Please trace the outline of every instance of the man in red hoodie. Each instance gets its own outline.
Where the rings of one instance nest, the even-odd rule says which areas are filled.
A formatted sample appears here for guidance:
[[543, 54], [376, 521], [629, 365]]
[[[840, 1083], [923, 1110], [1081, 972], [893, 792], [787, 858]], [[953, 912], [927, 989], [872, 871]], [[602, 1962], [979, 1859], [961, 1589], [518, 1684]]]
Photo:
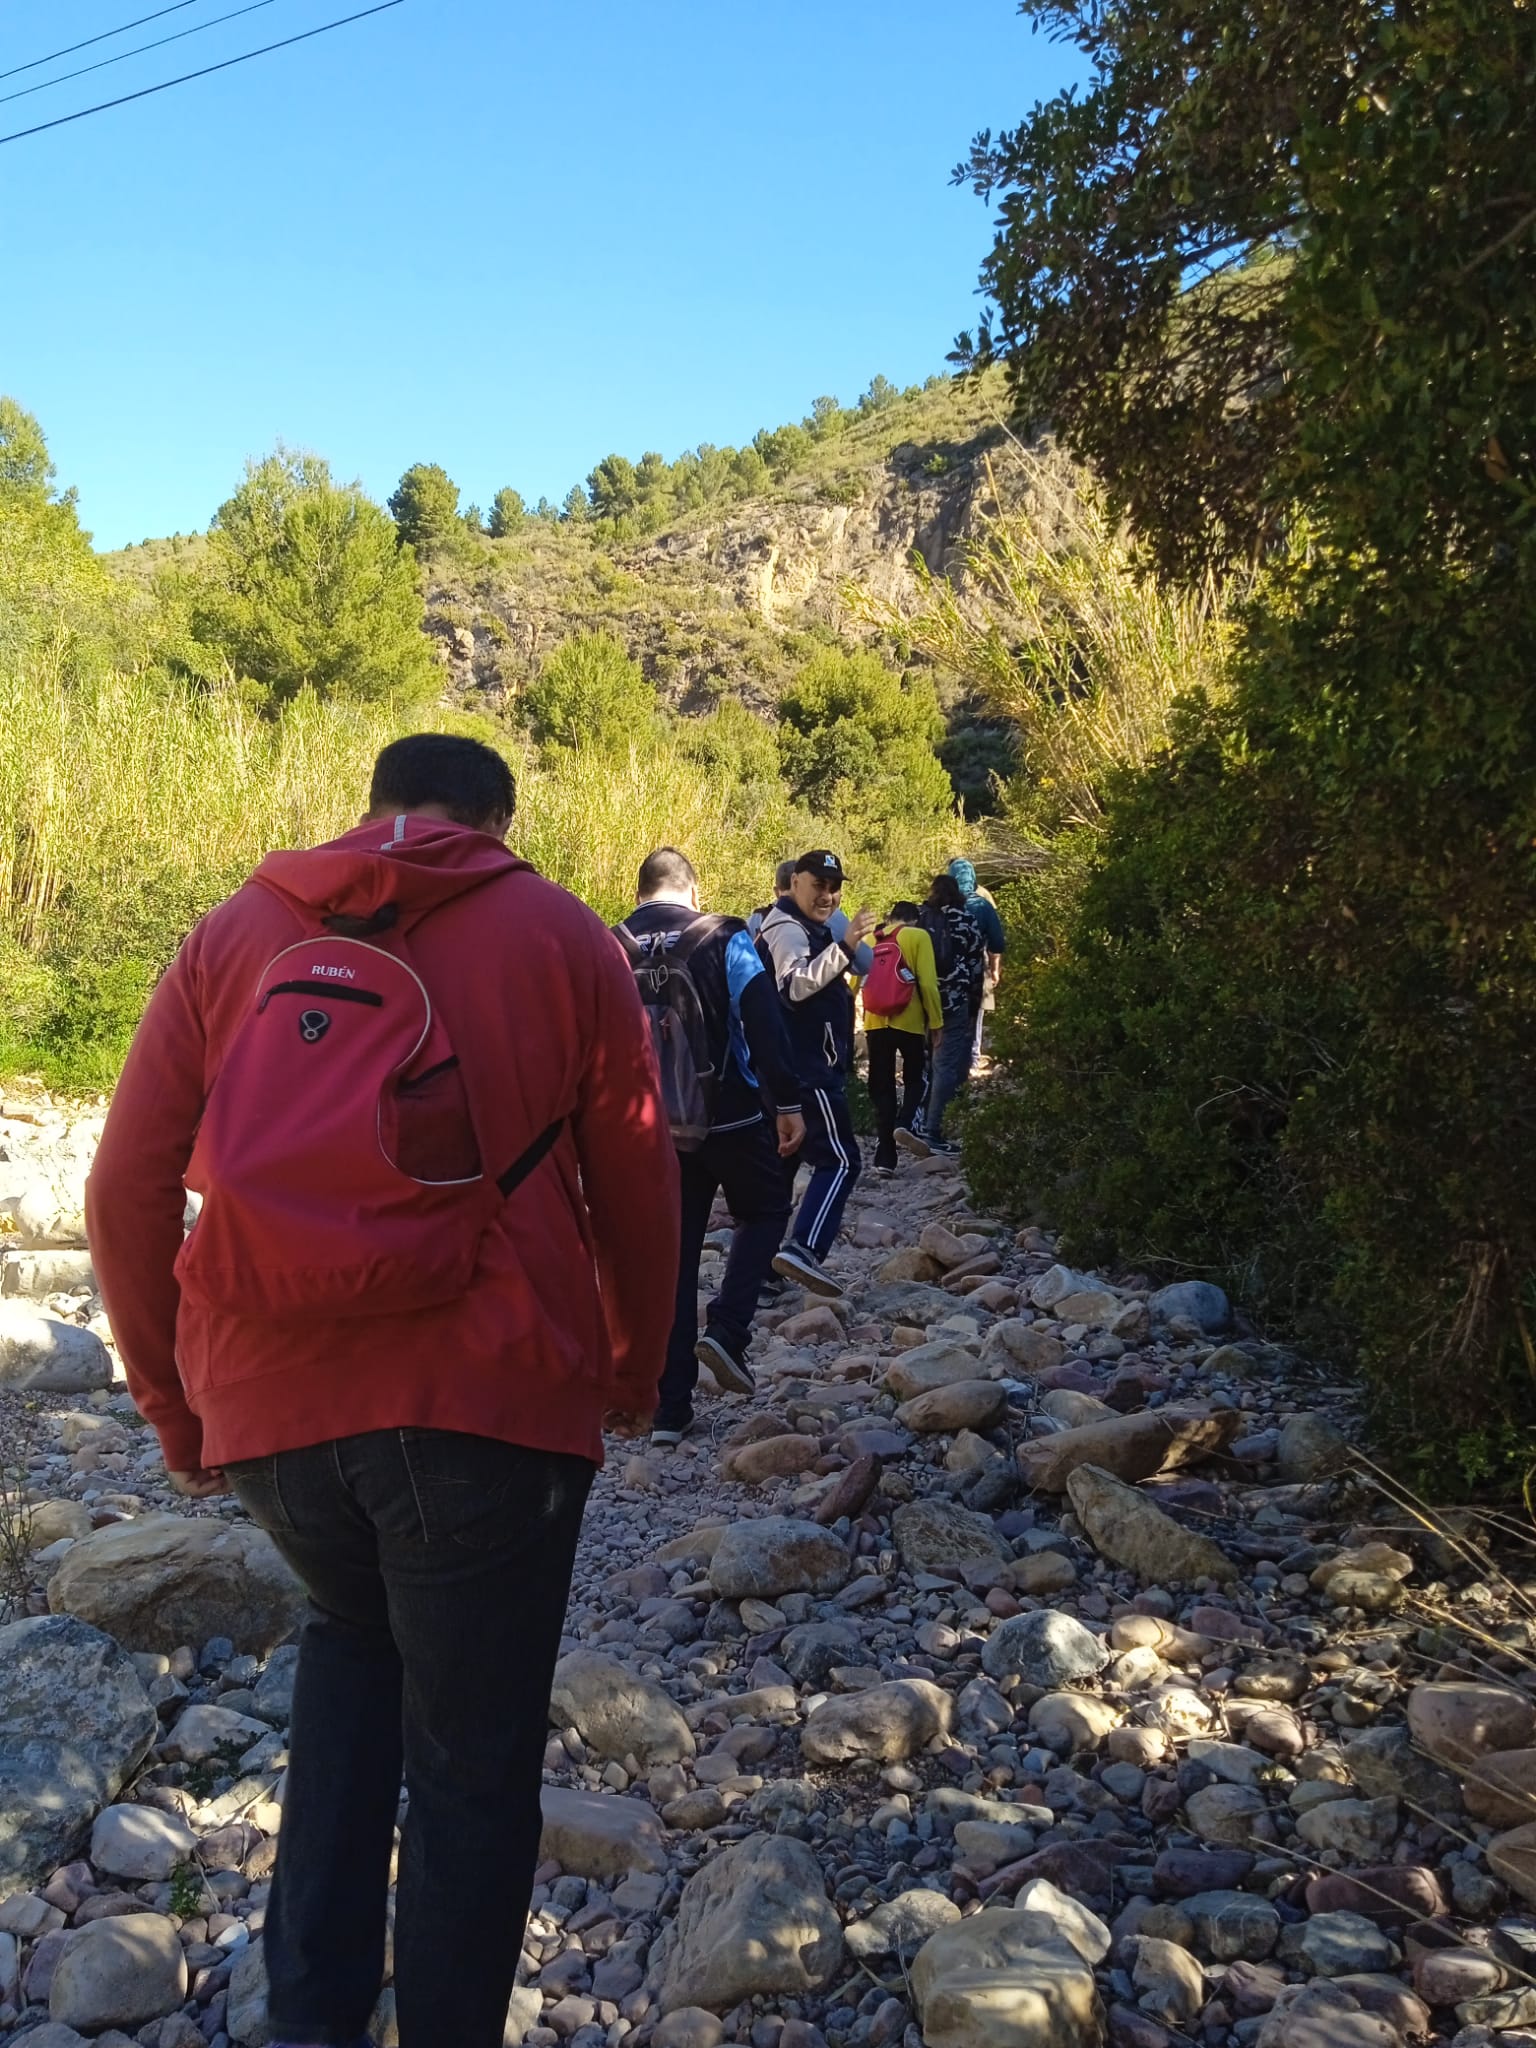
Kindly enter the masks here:
[[[515, 790], [500, 756], [471, 739], [418, 734], [383, 751], [362, 825], [313, 851], [277, 853], [193, 931], [145, 1012], [109, 1114], [86, 1199], [96, 1271], [136, 1404], [156, 1429], [175, 1485], [195, 1497], [234, 1490], [307, 1587], [278, 1863], [264, 1927], [272, 2031], [285, 2048], [359, 2048], [382, 1981], [390, 1859], [403, 1772], [410, 1803], [400, 1839], [394, 1975], [402, 2048], [500, 2048], [537, 1856], [548, 1703], [579, 1528], [604, 1429], [632, 1437], [648, 1429], [671, 1320], [678, 1241], [677, 1167], [631, 970], [600, 920], [505, 849]], [[185, 1185], [204, 1190], [204, 1211], [183, 1248]], [[390, 1030], [405, 1030], [409, 1061], [388, 1052]]]

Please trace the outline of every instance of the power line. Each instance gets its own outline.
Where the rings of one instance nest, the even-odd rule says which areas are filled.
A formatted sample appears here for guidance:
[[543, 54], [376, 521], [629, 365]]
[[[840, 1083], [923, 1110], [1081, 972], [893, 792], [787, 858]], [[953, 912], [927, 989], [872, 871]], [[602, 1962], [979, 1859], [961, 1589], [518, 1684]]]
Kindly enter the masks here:
[[161, 8], [155, 12], [45, 56], [0, 73], [1, 80], [52, 62], [142, 25], [195, 4], [198, 0], [175, 0], [175, 4]]
[[404, 4], [404, 0], [380, 0], [380, 4], [230, 59], [50, 121], [0, 137], [0, 145], [28, 137], [223, 71], [271, 52], [285, 48]]
[[250, 4], [177, 33], [119, 53], [68, 73], [20, 89], [8, 95], [0, 95], [0, 105], [113, 65], [138, 55], [198, 34], [212, 27], [273, 4], [275, 0], [252, 0]]

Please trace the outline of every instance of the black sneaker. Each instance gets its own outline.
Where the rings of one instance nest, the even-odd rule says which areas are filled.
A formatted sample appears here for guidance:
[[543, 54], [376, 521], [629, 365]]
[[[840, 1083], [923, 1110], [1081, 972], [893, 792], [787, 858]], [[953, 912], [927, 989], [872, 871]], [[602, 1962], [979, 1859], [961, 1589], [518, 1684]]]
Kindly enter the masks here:
[[674, 1448], [694, 1430], [694, 1417], [690, 1414], [678, 1422], [656, 1422], [652, 1427], [649, 1440], [652, 1446], [658, 1448]]
[[783, 1247], [773, 1260], [773, 1270], [787, 1278], [796, 1280], [811, 1292], [830, 1298], [842, 1298], [844, 1291], [837, 1281], [827, 1274], [811, 1252], [799, 1244], [792, 1242]]
[[756, 1391], [754, 1376], [744, 1360], [738, 1357], [723, 1337], [712, 1331], [707, 1331], [694, 1346], [694, 1355], [703, 1364], [707, 1366], [718, 1385], [726, 1392], [749, 1396]]
[[957, 1142], [943, 1139], [931, 1139], [924, 1141], [930, 1156], [955, 1157], [960, 1156], [961, 1148]]

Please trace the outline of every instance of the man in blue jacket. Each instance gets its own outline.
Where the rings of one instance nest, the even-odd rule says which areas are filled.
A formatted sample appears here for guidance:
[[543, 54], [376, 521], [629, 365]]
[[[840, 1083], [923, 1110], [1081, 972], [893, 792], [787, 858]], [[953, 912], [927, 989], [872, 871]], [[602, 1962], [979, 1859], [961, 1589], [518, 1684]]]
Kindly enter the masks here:
[[[701, 917], [697, 875], [685, 854], [665, 846], [650, 854], [639, 872], [637, 907], [618, 929], [650, 959], [680, 949], [703, 1010], [717, 1086], [709, 1135], [696, 1150], [680, 1152], [682, 1245], [675, 1314], [651, 1437], [652, 1444], [674, 1447], [690, 1429], [700, 1361], [726, 1391], [751, 1394], [755, 1384], [746, 1358], [758, 1299], [783, 1235], [791, 1205], [785, 1161], [797, 1152], [805, 1135], [797, 1080], [772, 983], [742, 921], [728, 916]], [[705, 1333], [699, 1333], [697, 1297], [701, 1254], [716, 1193], [723, 1190], [735, 1224], [720, 1293], [708, 1304]]]
[[836, 938], [831, 923], [839, 909], [845, 874], [837, 854], [824, 849], [804, 853], [795, 864], [788, 894], [776, 902], [762, 923], [757, 947], [769, 965], [783, 1006], [806, 1125], [803, 1155], [813, 1173], [789, 1242], [773, 1262], [774, 1270], [825, 1296], [839, 1296], [843, 1290], [823, 1269], [863, 1162], [847, 1102], [847, 1078], [852, 1064], [854, 1007], [848, 980], [875, 920], [872, 912], [862, 908]]

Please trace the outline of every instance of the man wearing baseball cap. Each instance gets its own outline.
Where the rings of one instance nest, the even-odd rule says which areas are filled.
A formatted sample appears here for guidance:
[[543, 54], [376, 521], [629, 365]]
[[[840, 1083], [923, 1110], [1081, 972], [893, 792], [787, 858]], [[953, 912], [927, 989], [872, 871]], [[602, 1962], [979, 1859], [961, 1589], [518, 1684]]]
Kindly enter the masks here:
[[837, 939], [830, 924], [838, 910], [845, 877], [839, 857], [827, 848], [804, 852], [793, 866], [788, 891], [764, 917], [757, 946], [777, 983], [799, 1081], [807, 1134], [800, 1154], [813, 1173], [790, 1239], [774, 1262], [775, 1270], [820, 1294], [837, 1297], [843, 1290], [824, 1270], [824, 1262], [838, 1234], [847, 1201], [861, 1169], [860, 1151], [847, 1102], [847, 1079], [853, 1058], [854, 1003], [847, 976], [855, 970], [855, 957], [874, 923], [874, 914], [861, 908]]

